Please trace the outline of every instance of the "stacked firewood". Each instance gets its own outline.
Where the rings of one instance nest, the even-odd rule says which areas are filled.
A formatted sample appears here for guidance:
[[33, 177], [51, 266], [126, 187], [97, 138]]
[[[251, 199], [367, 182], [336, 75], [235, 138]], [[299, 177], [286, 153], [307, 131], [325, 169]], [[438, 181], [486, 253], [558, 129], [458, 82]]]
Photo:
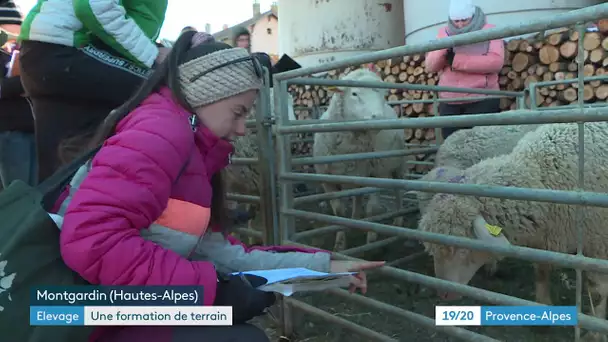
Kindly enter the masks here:
[[[578, 78], [578, 65], [577, 60], [579, 35], [577, 31], [570, 29], [563, 29], [548, 35], [543, 41], [530, 42], [526, 40], [511, 40], [506, 45], [506, 59], [511, 62], [502, 69], [499, 83], [505, 89], [518, 91], [528, 87], [530, 83], [556, 80], [573, 79]], [[608, 37], [605, 32], [596, 31], [598, 32], [586, 32], [583, 39], [584, 55], [584, 65], [583, 72], [585, 77], [604, 75], [608, 69]], [[545, 86], [547, 87], [538, 87], [536, 105], [546, 107], [574, 104], [578, 102], [578, 83]], [[585, 82], [583, 97], [585, 103], [605, 102], [608, 95], [608, 83], [601, 81]], [[529, 99], [526, 104], [530, 104]]]
[[[577, 56], [579, 35], [577, 31], [571, 28], [564, 28], [541, 36], [537, 35], [527, 39], [513, 39], [505, 42], [505, 63], [499, 75], [499, 83], [502, 90], [519, 91], [529, 87], [530, 83], [577, 78], [578, 74]], [[424, 55], [412, 55], [375, 62], [376, 67], [385, 82], [394, 83], [406, 83], [422, 85], [437, 85], [439, 76], [425, 71]], [[608, 69], [608, 20], [602, 20], [596, 24], [598, 31], [586, 32], [583, 39], [584, 55], [584, 67], [583, 71], [585, 76], [603, 75]], [[321, 86], [293, 86], [289, 89], [295, 100], [295, 112], [298, 119], [317, 119], [327, 107], [331, 93]], [[538, 87], [536, 93], [536, 106], [541, 107], [575, 104], [578, 99], [578, 83]], [[412, 104], [392, 104], [394, 110], [403, 118], [433, 116], [433, 104], [416, 102]], [[606, 102], [608, 95], [608, 82], [602, 81], [585, 82], [583, 94], [585, 103]], [[436, 140], [435, 129], [405, 129], [407, 144], [422, 145], [434, 144]], [[424, 100], [433, 99], [429, 91], [391, 89], [387, 99], [392, 102], [406, 100]], [[296, 155], [311, 155], [311, 134], [299, 135], [292, 151]], [[328, 71], [324, 78], [336, 79], [357, 68], [367, 65]], [[502, 98], [501, 103], [501, 110], [516, 109], [516, 103], [514, 98]], [[425, 173], [429, 167], [422, 165], [409, 165], [412, 172]], [[432, 160], [432, 156], [420, 155], [417, 159]], [[530, 98], [526, 97], [526, 104], [530, 106]]]

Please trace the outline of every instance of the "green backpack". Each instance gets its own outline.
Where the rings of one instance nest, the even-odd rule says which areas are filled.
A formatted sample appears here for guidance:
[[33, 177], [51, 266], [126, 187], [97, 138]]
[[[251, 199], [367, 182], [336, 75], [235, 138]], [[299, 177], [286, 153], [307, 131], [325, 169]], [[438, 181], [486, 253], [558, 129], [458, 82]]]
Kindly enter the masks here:
[[0, 277], [0, 340], [7, 342], [86, 342], [95, 327], [89, 326], [30, 326], [30, 288], [52, 285], [89, 285], [86, 281], [64, 263], [61, 256], [59, 240], [60, 230], [42, 205], [44, 199], [55, 195], [59, 189], [66, 185], [77, 170], [98, 151], [98, 147], [57, 171], [54, 175], [34, 188], [19, 180], [12, 182], [8, 187], [0, 192]]

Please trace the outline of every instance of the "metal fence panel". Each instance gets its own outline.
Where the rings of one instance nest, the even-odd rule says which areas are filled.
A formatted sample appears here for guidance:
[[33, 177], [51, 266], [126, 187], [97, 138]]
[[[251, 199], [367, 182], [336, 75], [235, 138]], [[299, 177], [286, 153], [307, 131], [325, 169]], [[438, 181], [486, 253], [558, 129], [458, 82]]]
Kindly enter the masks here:
[[[233, 198], [251, 202], [260, 201], [264, 211], [264, 223], [273, 230], [266, 238], [267, 243], [298, 244], [295, 240], [316, 234], [312, 232], [295, 233], [295, 217], [327, 222], [335, 225], [319, 229], [324, 232], [336, 231], [342, 226], [358, 229], [369, 229], [392, 235], [496, 253], [538, 262], [547, 262], [577, 269], [577, 287], [576, 302], [579, 312], [579, 327], [575, 327], [575, 340], [580, 341], [580, 328], [608, 333], [608, 321], [581, 314], [582, 282], [582, 270], [608, 273], [608, 261], [583, 257], [582, 225], [578, 224], [577, 256], [516, 246], [499, 247], [482, 244], [475, 240], [394, 227], [376, 222], [392, 215], [406, 214], [408, 210], [363, 220], [353, 220], [294, 209], [295, 205], [312, 201], [373, 192], [381, 188], [399, 188], [435, 192], [550, 202], [577, 205], [576, 219], [579, 223], [584, 218], [584, 205], [608, 207], [608, 195], [584, 191], [584, 122], [604, 121], [608, 112], [608, 106], [584, 104], [583, 85], [585, 81], [605, 79], [596, 77], [584, 78], [583, 38], [585, 33], [584, 23], [608, 16], [608, 4], [602, 4], [514, 26], [501, 27], [454, 36], [424, 44], [404, 46], [357, 56], [319, 66], [282, 73], [274, 76], [276, 118], [271, 118], [268, 110], [269, 92], [267, 87], [261, 92], [256, 123], [261, 148], [259, 158], [240, 160], [242, 164], [259, 163], [263, 172], [265, 192], [258, 197], [233, 194]], [[577, 191], [564, 191], [385, 179], [358, 177], [304, 174], [291, 171], [294, 165], [335, 162], [360, 158], [376, 158], [408, 154], [402, 151], [396, 152], [370, 153], [358, 156], [336, 156], [332, 158], [301, 158], [292, 160], [290, 134], [353, 130], [458, 127], [493, 125], [564, 123], [578, 123], [579, 170]], [[532, 101], [537, 86], [578, 82], [578, 101], [576, 105], [539, 110], [534, 103], [529, 110], [524, 110], [523, 92], [485, 91], [418, 85], [350, 82], [307, 78], [296, 78], [316, 73], [385, 59], [557, 28], [578, 24], [579, 34], [578, 79], [532, 84], [529, 93]], [[312, 120], [301, 122], [290, 121], [288, 117], [287, 85], [295, 84], [342, 85], [427, 90], [435, 93], [446, 90], [485, 94], [493, 96], [517, 96], [519, 109], [498, 115], [487, 114], [407, 119], [331, 123]], [[533, 305], [537, 303], [386, 266], [377, 271], [407, 281], [461, 293], [476, 299], [504, 305]], [[432, 319], [357, 295], [353, 300], [377, 309], [393, 313], [432, 329], [437, 330], [467, 341], [494, 341], [490, 338], [458, 327], [435, 327]], [[290, 310], [294, 308], [318, 315], [373, 339], [392, 340], [385, 336], [341, 319], [332, 318], [322, 311], [292, 299], [281, 300], [282, 331], [287, 335], [292, 333]], [[293, 184], [297, 179], [315, 182], [339, 182], [371, 187], [331, 194], [319, 194], [294, 199]], [[350, 249], [347, 254], [356, 254], [372, 247], [364, 246]], [[432, 101], [435, 114], [440, 100], [436, 95]], [[337, 258], [353, 259], [347, 255], [334, 253]], [[276, 124], [276, 140], [273, 141], [272, 124]], [[374, 246], [386, 245], [387, 241], [378, 241]], [[278, 150], [278, 164], [275, 155], [275, 145]], [[343, 291], [337, 290], [333, 294], [343, 295]], [[281, 191], [275, 193], [276, 184]]]

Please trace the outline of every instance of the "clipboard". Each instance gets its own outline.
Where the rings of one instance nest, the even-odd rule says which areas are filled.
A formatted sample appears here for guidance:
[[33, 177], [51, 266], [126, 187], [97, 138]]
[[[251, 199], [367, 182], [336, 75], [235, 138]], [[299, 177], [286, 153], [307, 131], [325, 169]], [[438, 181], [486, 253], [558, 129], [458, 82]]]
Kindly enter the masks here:
[[[266, 279], [267, 283], [257, 288], [263, 291], [280, 293], [286, 296], [290, 296], [294, 293], [298, 292], [321, 291], [332, 288], [348, 287], [350, 284], [350, 277], [357, 273], [355, 272], [329, 273], [319, 272], [304, 268], [283, 268], [285, 269], [261, 270], [242, 272], [242, 274], [249, 274], [259, 276]], [[235, 275], [241, 272], [236, 272]]]

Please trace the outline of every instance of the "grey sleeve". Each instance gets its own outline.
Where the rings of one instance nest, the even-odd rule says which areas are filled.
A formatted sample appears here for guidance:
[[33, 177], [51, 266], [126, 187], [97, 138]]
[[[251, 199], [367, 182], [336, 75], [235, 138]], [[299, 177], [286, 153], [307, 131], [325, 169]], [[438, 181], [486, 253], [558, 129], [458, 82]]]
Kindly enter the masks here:
[[302, 267], [321, 272], [330, 272], [330, 254], [321, 252], [317, 253], [286, 252], [276, 253], [271, 251], [253, 250], [248, 252], [241, 245], [233, 245], [220, 233], [208, 233], [199, 243], [195, 251], [192, 256], [193, 260], [203, 260], [213, 262], [218, 271], [228, 273], [244, 271]]

